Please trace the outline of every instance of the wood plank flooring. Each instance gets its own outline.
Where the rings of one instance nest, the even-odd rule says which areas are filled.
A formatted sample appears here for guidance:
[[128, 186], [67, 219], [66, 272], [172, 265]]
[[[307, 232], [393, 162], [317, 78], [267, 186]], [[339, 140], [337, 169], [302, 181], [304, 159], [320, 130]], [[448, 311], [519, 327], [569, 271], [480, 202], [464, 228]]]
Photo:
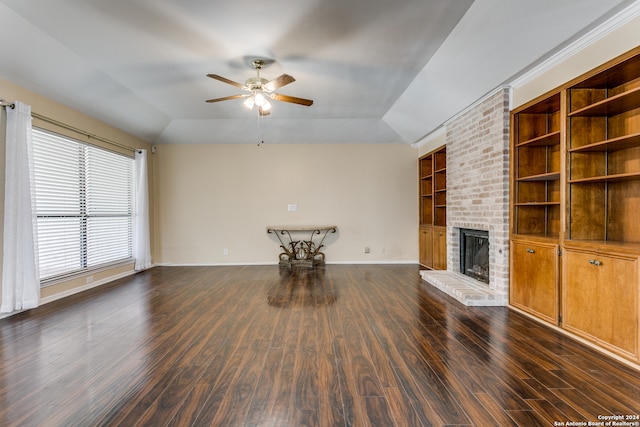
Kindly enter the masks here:
[[640, 415], [640, 384], [639, 373], [505, 307], [466, 307], [420, 281], [417, 265], [329, 265], [323, 268], [291, 271], [274, 266], [159, 267], [0, 321], [0, 426], [526, 426], [580, 425], [600, 421], [599, 417], [617, 415], [634, 417]]

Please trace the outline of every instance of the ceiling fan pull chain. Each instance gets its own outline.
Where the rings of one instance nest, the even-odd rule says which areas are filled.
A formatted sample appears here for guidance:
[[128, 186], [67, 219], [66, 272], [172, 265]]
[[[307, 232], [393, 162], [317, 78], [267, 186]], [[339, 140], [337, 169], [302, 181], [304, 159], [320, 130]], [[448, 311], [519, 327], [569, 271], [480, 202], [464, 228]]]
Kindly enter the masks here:
[[264, 116], [260, 114], [259, 109], [257, 114], [258, 120], [258, 130], [259, 136], [258, 147], [262, 145], [264, 143], [263, 136], [263, 122]]

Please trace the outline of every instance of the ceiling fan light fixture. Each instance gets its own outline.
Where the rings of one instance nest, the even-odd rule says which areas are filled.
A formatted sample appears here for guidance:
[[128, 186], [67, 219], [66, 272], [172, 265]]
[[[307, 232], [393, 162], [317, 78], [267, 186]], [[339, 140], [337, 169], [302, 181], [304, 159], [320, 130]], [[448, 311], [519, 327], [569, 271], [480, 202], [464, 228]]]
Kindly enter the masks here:
[[257, 105], [260, 107], [264, 106], [267, 101], [265, 97], [262, 93], [263, 92], [259, 92], [254, 95], [255, 99], [254, 101], [256, 105]]
[[254, 97], [253, 95], [249, 97], [242, 103], [249, 109], [252, 109], [255, 103]]
[[263, 111], [269, 111], [271, 107], [271, 105], [265, 98], [263, 105], [261, 107]]

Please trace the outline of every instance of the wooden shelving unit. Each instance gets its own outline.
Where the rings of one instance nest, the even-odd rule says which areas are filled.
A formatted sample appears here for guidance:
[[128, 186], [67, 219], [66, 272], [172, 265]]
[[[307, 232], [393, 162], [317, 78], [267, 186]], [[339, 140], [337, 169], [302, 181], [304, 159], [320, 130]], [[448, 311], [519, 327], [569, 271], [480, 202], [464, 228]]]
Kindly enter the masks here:
[[558, 92], [525, 108], [513, 115], [512, 121], [514, 130], [512, 143], [513, 161], [513, 189], [515, 197], [513, 217], [514, 225], [513, 234], [527, 236], [532, 235], [558, 239], [560, 230], [560, 212], [561, 140], [560, 93]]
[[573, 240], [593, 240], [605, 242], [627, 242], [640, 243], [640, 225], [636, 218], [640, 208], [640, 197], [631, 197], [640, 193], [640, 57], [633, 56], [593, 75], [567, 88], [568, 108], [568, 159], [569, 167], [568, 188], [569, 208], [568, 239]]
[[433, 159], [431, 155], [423, 156], [419, 161], [419, 166], [420, 206], [420, 224], [433, 224], [433, 218]]
[[419, 158], [419, 202], [420, 210], [419, 214], [420, 220], [420, 264], [424, 267], [434, 269], [446, 269], [446, 147], [441, 147]]
[[561, 159], [562, 146], [561, 119], [561, 92], [557, 91], [531, 103], [512, 113], [512, 130], [511, 151], [512, 155], [511, 188], [512, 193], [511, 218], [511, 243], [510, 248], [511, 275], [510, 304], [554, 324], [558, 324], [559, 278], [559, 262], [557, 256], [561, 225], [561, 178], [562, 174]]
[[616, 355], [640, 365], [640, 273], [640, 68], [640, 47], [513, 111], [511, 115], [512, 130], [511, 139], [511, 265], [510, 304], [547, 322], [552, 323]]
[[447, 187], [446, 174], [446, 149], [443, 148], [433, 153], [434, 165], [434, 218], [433, 225], [442, 227], [446, 227], [446, 191]]
[[567, 218], [566, 255], [564, 259], [562, 305], [564, 327], [574, 333], [628, 359], [640, 362], [638, 318], [640, 312], [638, 262], [640, 254], [640, 224], [637, 217], [640, 207], [640, 53], [636, 50], [635, 55], [628, 55], [595, 71], [567, 87], [567, 162], [568, 166], [567, 193]]

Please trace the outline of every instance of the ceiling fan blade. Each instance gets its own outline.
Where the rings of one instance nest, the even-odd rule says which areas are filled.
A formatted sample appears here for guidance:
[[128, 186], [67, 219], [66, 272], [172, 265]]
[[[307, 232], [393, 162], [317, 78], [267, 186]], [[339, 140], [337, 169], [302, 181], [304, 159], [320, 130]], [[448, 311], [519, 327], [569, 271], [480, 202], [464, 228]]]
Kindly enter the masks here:
[[215, 74], [207, 74], [208, 77], [212, 78], [217, 80], [231, 85], [237, 87], [241, 89], [244, 89], [244, 85]]
[[261, 116], [265, 116], [270, 114], [270, 110], [264, 110], [263, 107], [259, 107], [258, 111]]
[[237, 94], [239, 95], [234, 95], [220, 98], [210, 99], [205, 101], [205, 102], [210, 103], [228, 100], [234, 99], [241, 98], [248, 96], [249, 95], [243, 94]]
[[313, 104], [313, 100], [312, 100], [301, 98], [286, 95], [278, 94], [274, 94], [270, 96], [275, 100], [293, 103], [307, 106], [311, 106]]
[[269, 91], [273, 91], [281, 87], [291, 83], [295, 81], [295, 80], [292, 76], [285, 74], [282, 75], [268, 82], [264, 85], [264, 88]]

